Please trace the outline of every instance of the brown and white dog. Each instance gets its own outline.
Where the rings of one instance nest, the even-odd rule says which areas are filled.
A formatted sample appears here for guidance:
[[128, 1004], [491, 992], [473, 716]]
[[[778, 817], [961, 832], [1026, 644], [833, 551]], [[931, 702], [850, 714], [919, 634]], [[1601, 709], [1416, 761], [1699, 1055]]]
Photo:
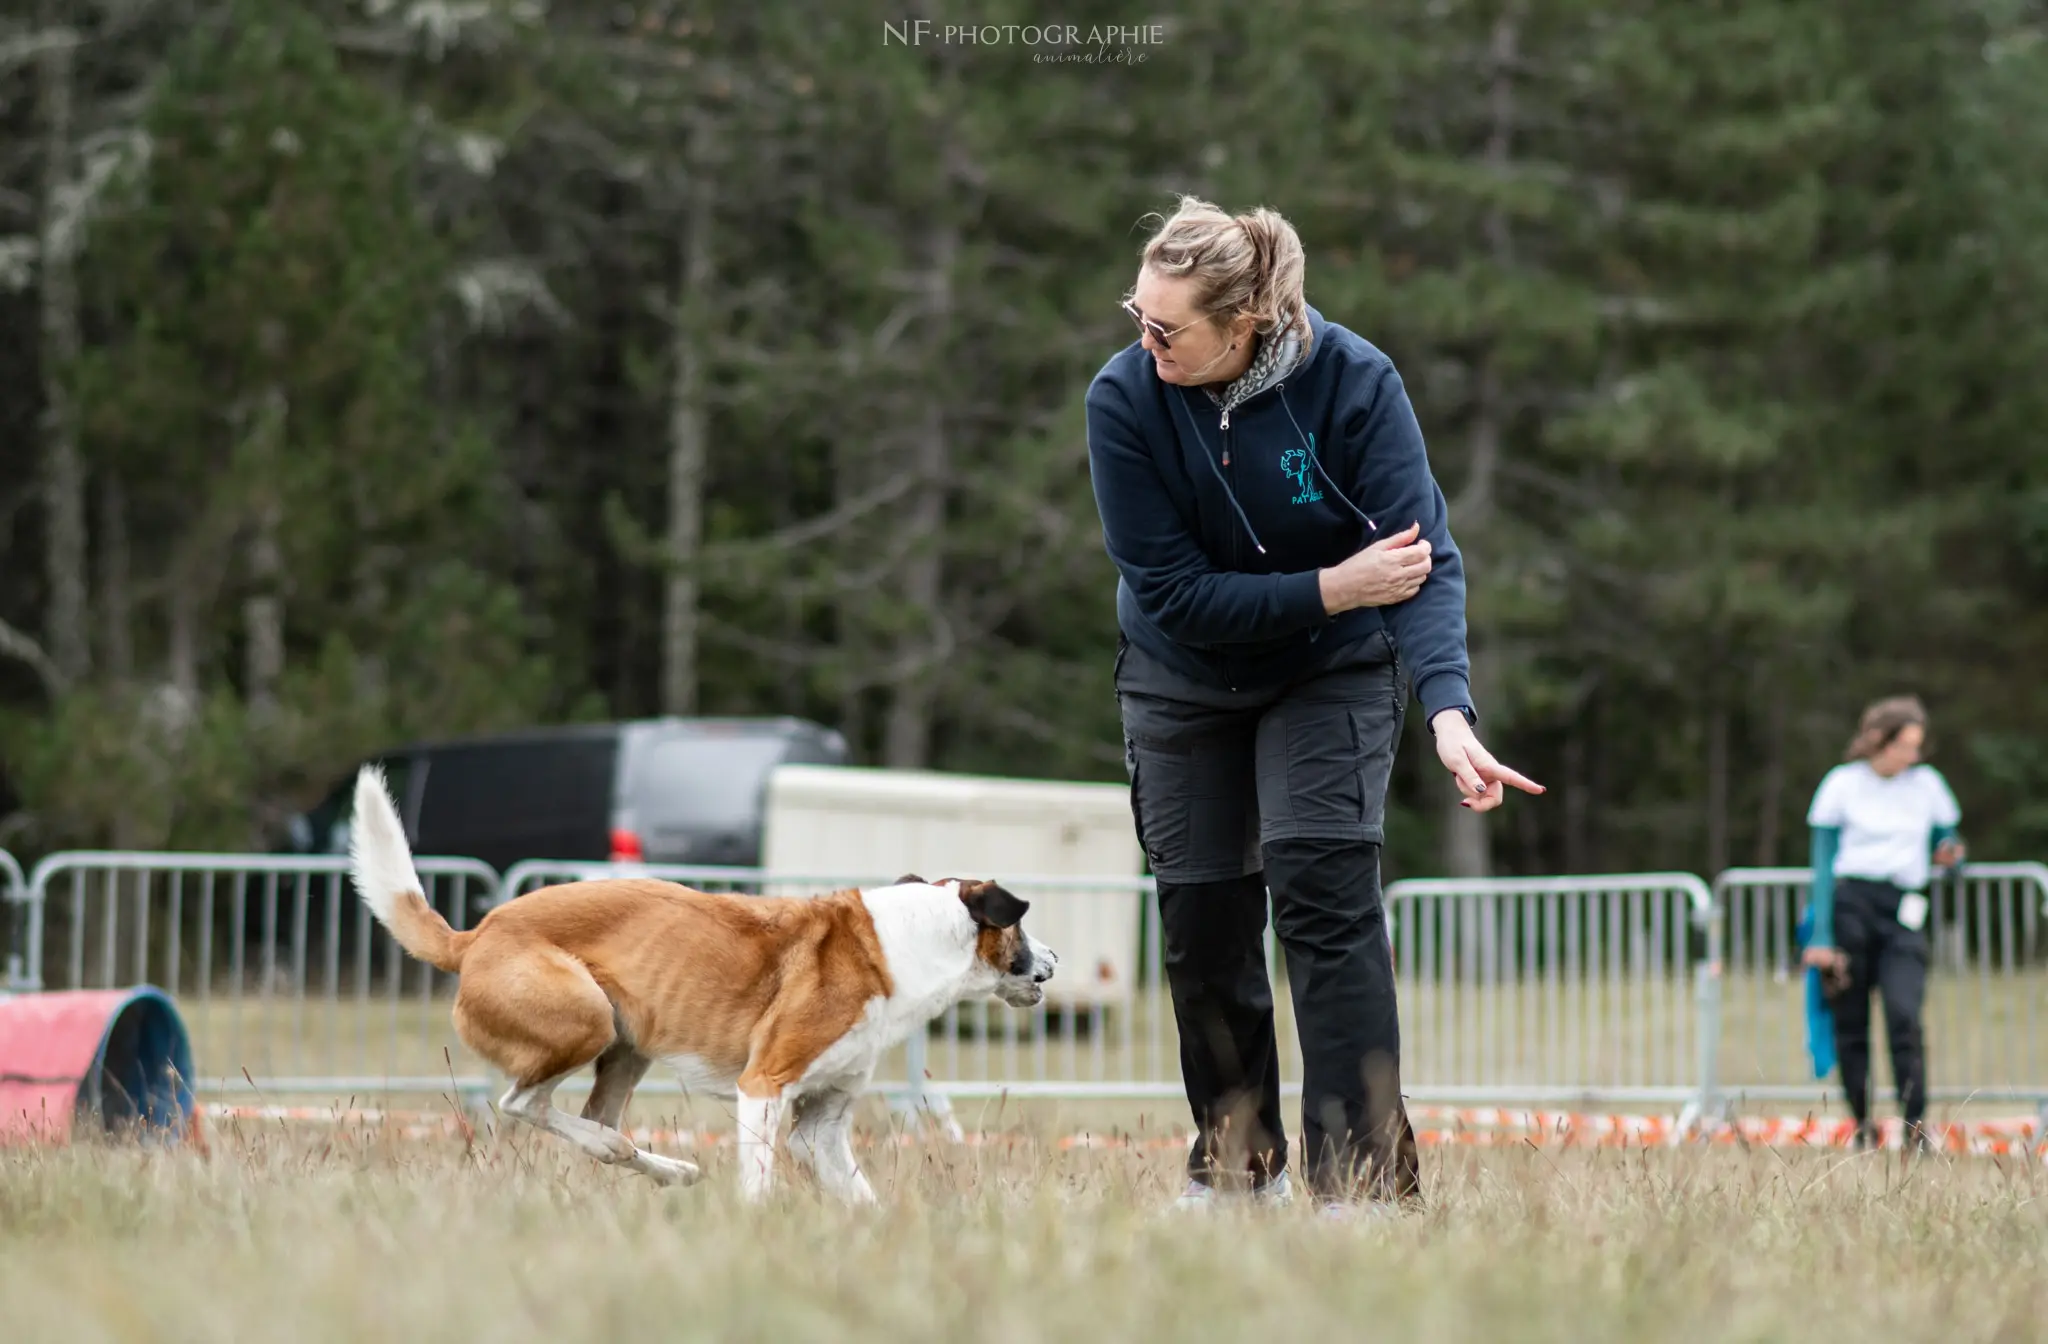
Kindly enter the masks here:
[[[741, 1191], [749, 1200], [766, 1196], [784, 1107], [795, 1112], [789, 1150], [833, 1195], [852, 1203], [873, 1203], [874, 1193], [854, 1160], [849, 1139], [852, 1107], [885, 1052], [957, 1001], [989, 993], [1018, 1008], [1040, 1004], [1058, 958], [1019, 927], [1028, 903], [992, 882], [905, 878], [892, 885], [801, 900], [713, 894], [658, 880], [625, 878], [568, 883], [531, 892], [492, 910], [472, 931], [456, 932], [426, 902], [399, 818], [377, 767], [364, 767], [356, 783], [351, 843], [354, 882], [369, 908], [410, 955], [461, 976], [451, 1016], [461, 1041], [513, 1079], [499, 1109], [568, 1140], [599, 1161], [625, 1165], [664, 1184], [691, 1184], [701, 1175], [696, 1163], [640, 1151], [618, 1127], [633, 1091], [654, 1061], [669, 1065], [689, 1091], [737, 1096]], [[551, 1106], [552, 1091], [579, 1068], [595, 1064], [596, 1079], [580, 1119]]]

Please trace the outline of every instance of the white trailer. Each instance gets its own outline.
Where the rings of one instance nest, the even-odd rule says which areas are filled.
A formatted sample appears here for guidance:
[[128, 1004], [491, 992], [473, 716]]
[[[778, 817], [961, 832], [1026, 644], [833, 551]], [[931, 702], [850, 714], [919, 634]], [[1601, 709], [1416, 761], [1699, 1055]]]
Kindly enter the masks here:
[[[1060, 954], [1061, 970], [1048, 985], [1048, 1004], [1084, 1007], [1128, 1004], [1138, 967], [1143, 854], [1137, 843], [1126, 785], [1014, 779], [920, 771], [789, 764], [769, 775], [761, 859], [770, 891], [781, 889], [776, 878], [837, 877], [885, 881], [910, 872], [934, 880], [950, 877], [1000, 880], [1032, 903], [1025, 927]], [[1106, 879], [1102, 885], [1032, 885], [1029, 878]]]

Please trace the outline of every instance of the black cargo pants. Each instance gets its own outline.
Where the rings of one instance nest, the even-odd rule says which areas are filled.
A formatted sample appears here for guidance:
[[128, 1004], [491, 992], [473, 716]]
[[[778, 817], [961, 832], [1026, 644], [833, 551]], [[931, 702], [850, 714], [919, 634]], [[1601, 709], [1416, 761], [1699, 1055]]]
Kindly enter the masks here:
[[1245, 1175], [1260, 1184], [1287, 1167], [1272, 993], [1262, 949], [1270, 889], [1273, 926], [1284, 954], [1304, 1060], [1301, 1175], [1319, 1197], [1415, 1198], [1421, 1195], [1417, 1148], [1400, 1095], [1398, 1015], [1379, 869], [1387, 786], [1405, 712], [1405, 686], [1390, 642], [1378, 635], [1369, 643], [1305, 665], [1297, 681], [1264, 691], [1221, 691], [1191, 681], [1134, 646], [1120, 642], [1115, 674], [1137, 830], [1156, 880], [1167, 978], [1179, 1033], [1183, 1079], [1198, 1133], [1189, 1157], [1189, 1175], [1203, 1184]]
[[1830, 999], [1842, 1080], [1847, 1100], [1860, 1131], [1869, 1124], [1871, 999], [1874, 990], [1882, 1000], [1894, 1078], [1909, 1142], [1923, 1124], [1927, 1104], [1922, 1016], [1932, 948], [1925, 929], [1906, 929], [1897, 918], [1903, 891], [1892, 883], [1842, 877], [1835, 886], [1834, 942], [1848, 958], [1848, 983], [1841, 994]]

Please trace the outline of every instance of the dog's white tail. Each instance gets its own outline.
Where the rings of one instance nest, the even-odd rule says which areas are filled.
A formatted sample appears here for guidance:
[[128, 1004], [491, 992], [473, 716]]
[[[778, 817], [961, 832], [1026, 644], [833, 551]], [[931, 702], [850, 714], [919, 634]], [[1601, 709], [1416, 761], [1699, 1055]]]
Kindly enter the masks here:
[[389, 794], [381, 768], [371, 763], [360, 770], [355, 788], [350, 845], [353, 878], [362, 900], [408, 953], [445, 971], [458, 971], [473, 934], [457, 934], [424, 898], [424, 887], [415, 868], [399, 814]]

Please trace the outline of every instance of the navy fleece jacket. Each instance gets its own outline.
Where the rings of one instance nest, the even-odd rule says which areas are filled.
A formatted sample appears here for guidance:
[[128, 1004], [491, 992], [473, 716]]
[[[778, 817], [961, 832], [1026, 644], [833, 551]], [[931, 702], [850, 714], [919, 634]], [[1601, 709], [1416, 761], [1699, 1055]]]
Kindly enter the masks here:
[[[1311, 656], [1388, 636], [1428, 717], [1453, 707], [1472, 717], [1462, 564], [1450, 534], [1445, 499], [1429, 468], [1423, 437], [1401, 380], [1385, 353], [1310, 308], [1310, 355], [1284, 378], [1222, 415], [1204, 391], [1161, 382], [1149, 354], [1136, 342], [1111, 358], [1091, 383], [1086, 402], [1091, 473], [1108, 552], [1119, 572], [1117, 612], [1125, 638], [1186, 675], [1221, 688], [1246, 689], [1280, 684]], [[1391, 606], [1326, 615], [1317, 572], [1414, 523], [1432, 544], [1433, 570], [1413, 599]]]

